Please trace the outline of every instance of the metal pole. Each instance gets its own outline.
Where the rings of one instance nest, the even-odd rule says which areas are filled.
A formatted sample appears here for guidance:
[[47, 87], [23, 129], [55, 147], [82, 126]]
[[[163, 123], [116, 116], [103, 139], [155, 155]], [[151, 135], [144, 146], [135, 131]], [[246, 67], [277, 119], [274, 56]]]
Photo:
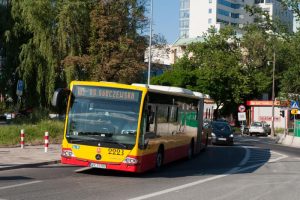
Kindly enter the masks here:
[[284, 111], [284, 136], [286, 136], [287, 132], [286, 133], [286, 128], [287, 126], [286, 127], [287, 123], [287, 119], [286, 121], [287, 118], [287, 114], [285, 109]]
[[153, 0], [151, 0], [151, 6], [150, 11], [151, 15], [150, 22], [150, 28], [149, 43], [149, 49], [148, 64], [148, 79], [147, 84], [149, 88], [150, 82], [150, 80], [151, 76], [150, 78], [151, 73], [150, 75], [151, 67], [151, 53], [152, 49], [151, 51], [152, 41], [152, 31], [153, 15]]
[[274, 123], [274, 109], [275, 93], [275, 58], [276, 60], [275, 56], [275, 52], [274, 50], [273, 57], [273, 63], [272, 78], [272, 120], [271, 135], [273, 137], [275, 136]]

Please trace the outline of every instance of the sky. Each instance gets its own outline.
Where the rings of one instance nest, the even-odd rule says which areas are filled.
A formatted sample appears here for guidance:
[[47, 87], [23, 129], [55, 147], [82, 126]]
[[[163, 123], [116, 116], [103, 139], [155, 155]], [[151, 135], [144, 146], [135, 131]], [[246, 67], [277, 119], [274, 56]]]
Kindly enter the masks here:
[[173, 43], [178, 39], [179, 35], [179, 0], [153, 0], [153, 34], [162, 34], [167, 40], [168, 44], [172, 44]]

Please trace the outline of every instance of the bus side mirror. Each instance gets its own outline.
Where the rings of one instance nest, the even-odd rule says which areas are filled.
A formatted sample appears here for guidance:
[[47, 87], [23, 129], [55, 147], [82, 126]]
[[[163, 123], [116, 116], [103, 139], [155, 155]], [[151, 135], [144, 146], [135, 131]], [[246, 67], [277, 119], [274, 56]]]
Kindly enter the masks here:
[[64, 113], [66, 110], [68, 99], [69, 96], [71, 92], [69, 89], [63, 88], [59, 88], [54, 92], [51, 103], [54, 108], [60, 113]]

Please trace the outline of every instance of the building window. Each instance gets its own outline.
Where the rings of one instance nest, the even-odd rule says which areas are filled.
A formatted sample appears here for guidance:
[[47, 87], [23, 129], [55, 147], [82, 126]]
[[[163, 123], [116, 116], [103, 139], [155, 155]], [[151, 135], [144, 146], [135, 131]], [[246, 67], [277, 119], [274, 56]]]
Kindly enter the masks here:
[[239, 13], [231, 13], [231, 17], [234, 18], [239, 18]]
[[187, 20], [181, 20], [180, 23], [180, 28], [189, 28], [189, 21]]
[[185, 10], [181, 10], [180, 13], [180, 18], [189, 18], [189, 11]]
[[228, 16], [229, 17], [230, 16], [230, 12], [226, 11], [222, 9], [217, 9], [217, 13], [221, 15]]
[[212, 13], [212, 9], [210, 8], [209, 7], [208, 13], [211, 14]]
[[255, 4], [265, 3], [264, 2], [264, 0], [255, 0]]
[[211, 24], [212, 22], [212, 18], [209, 18], [208, 20], [208, 24]]
[[209, 3], [212, 3], [212, 0], [209, 0]]
[[217, 21], [219, 23], [221, 23], [227, 25], [229, 24], [229, 22], [218, 18]]
[[190, 5], [190, 0], [180, 0], [180, 9], [189, 9]]
[[222, 5], [228, 7], [235, 9], [239, 9], [241, 6], [241, 5], [236, 3], [232, 3], [228, 1], [224, 0], [218, 0], [217, 2]]

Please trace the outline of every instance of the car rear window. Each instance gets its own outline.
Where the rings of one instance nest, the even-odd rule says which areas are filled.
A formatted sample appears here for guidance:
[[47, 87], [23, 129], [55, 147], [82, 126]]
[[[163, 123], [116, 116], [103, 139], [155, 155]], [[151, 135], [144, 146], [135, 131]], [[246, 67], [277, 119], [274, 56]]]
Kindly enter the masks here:
[[251, 124], [251, 126], [260, 127], [262, 126], [262, 123], [258, 122], [255, 122]]

